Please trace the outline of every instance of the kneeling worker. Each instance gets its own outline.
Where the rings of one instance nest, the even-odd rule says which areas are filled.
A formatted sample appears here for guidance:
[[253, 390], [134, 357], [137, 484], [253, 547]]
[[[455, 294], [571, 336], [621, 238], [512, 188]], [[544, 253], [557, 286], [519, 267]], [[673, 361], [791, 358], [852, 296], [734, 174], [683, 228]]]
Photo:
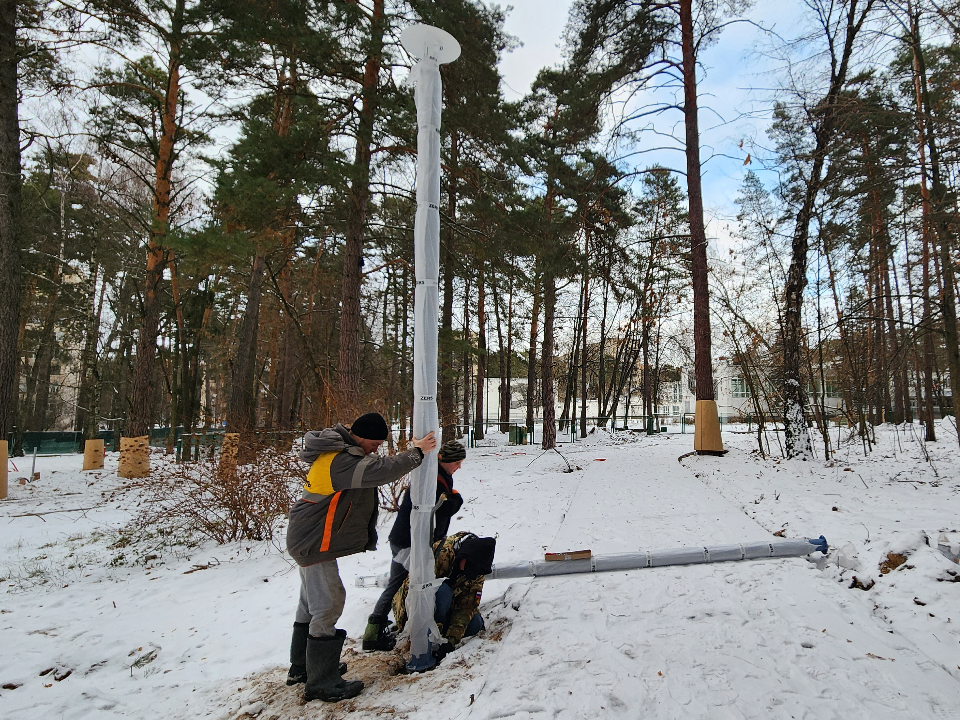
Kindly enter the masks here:
[[[435, 565], [435, 576], [447, 578], [436, 590], [434, 618], [442, 635], [447, 641], [433, 654], [438, 662], [464, 638], [478, 634], [484, 627], [484, 621], [478, 610], [480, 604], [485, 575], [491, 572], [495, 552], [496, 540], [491, 537], [480, 537], [468, 532], [459, 532], [434, 545]], [[409, 577], [394, 598], [393, 608], [398, 627], [401, 632], [407, 620], [405, 603], [409, 585]]]
[[390, 457], [377, 456], [376, 451], [389, 434], [386, 422], [379, 413], [368, 413], [358, 418], [348, 430], [343, 425], [306, 433], [300, 457], [311, 464], [302, 496], [291, 508], [287, 533], [287, 550], [300, 567], [301, 589], [291, 645], [291, 664], [287, 685], [305, 682], [305, 699], [332, 702], [354, 697], [363, 689], [362, 681], [344, 681], [339, 659], [347, 632], [334, 628], [345, 604], [345, 591], [339, 576], [337, 558], [376, 548], [378, 505], [377, 487], [397, 480], [421, 464], [424, 454], [437, 449], [433, 432], [420, 439], [413, 439], [413, 449]]
[[[396, 635], [388, 630], [389, 623], [387, 617], [394, 597], [407, 577], [411, 543], [411, 521], [412, 503], [409, 487], [403, 495], [389, 539], [392, 555], [389, 579], [369, 618], [362, 644], [363, 651], [391, 650], [396, 645]], [[446, 538], [451, 519], [463, 505], [462, 495], [453, 488], [453, 475], [459, 470], [466, 455], [464, 446], [455, 439], [442, 444], [438, 454], [438, 471], [436, 493], [437, 508], [434, 514], [435, 524], [431, 543], [436, 543]]]

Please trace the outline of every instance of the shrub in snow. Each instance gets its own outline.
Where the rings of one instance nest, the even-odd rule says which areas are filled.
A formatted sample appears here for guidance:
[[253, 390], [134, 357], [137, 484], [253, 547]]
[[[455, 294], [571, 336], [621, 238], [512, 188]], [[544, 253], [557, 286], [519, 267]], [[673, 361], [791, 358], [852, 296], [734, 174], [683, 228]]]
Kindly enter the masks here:
[[222, 544], [242, 540], [270, 540], [305, 481], [307, 468], [294, 453], [267, 446], [253, 448], [251, 462], [243, 465], [222, 464], [213, 459], [205, 459], [192, 462], [163, 464], [152, 471], [150, 477], [138, 481], [138, 488], [144, 494], [141, 509], [130, 529], [135, 533], [151, 533], [161, 530], [166, 534], [177, 536], [198, 534]]

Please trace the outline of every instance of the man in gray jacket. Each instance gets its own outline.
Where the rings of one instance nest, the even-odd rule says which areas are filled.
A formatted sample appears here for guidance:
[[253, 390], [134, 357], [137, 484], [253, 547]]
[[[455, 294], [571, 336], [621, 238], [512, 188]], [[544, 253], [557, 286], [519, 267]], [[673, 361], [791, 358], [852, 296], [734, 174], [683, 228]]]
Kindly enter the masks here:
[[421, 464], [424, 454], [436, 449], [437, 443], [432, 432], [420, 439], [413, 439], [413, 449], [393, 456], [380, 456], [375, 453], [388, 434], [387, 422], [377, 413], [367, 413], [356, 420], [348, 430], [344, 425], [306, 433], [300, 458], [311, 463], [302, 497], [291, 508], [287, 533], [287, 550], [300, 567], [301, 588], [291, 646], [291, 664], [287, 685], [305, 682], [305, 701], [320, 699], [329, 703], [354, 697], [364, 688], [362, 681], [344, 681], [339, 659], [347, 632], [334, 627], [344, 608], [345, 591], [339, 576], [337, 558], [376, 548], [378, 503], [377, 487], [397, 480]]

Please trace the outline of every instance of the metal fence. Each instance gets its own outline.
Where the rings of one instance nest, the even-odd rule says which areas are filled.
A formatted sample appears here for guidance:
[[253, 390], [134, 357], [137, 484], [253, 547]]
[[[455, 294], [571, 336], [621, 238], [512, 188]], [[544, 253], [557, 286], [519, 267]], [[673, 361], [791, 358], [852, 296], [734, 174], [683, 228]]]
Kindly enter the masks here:
[[[115, 430], [102, 430], [91, 438], [84, 437], [81, 431], [24, 431], [22, 438], [22, 448], [25, 454], [51, 455], [55, 454], [82, 453], [86, 439], [103, 439], [105, 450], [114, 451], [119, 450], [119, 442], [120, 432]], [[150, 445], [156, 447], [164, 446], [169, 439], [171, 430], [169, 427], [152, 429], [150, 433]], [[14, 447], [15, 434], [11, 433], [7, 435], [8, 447]], [[176, 427], [174, 431], [174, 437], [178, 439], [183, 432], [183, 427]]]

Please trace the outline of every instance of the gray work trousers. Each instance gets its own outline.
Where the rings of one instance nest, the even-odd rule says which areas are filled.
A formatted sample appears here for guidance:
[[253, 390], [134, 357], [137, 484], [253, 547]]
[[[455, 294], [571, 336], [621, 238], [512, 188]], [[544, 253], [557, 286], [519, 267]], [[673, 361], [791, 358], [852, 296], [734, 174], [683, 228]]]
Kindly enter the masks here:
[[[374, 608], [373, 615], [381, 616], [385, 618], [390, 614], [394, 597], [408, 575], [408, 570], [399, 563], [392, 560], [390, 568], [390, 575], [386, 586]], [[394, 558], [399, 553], [402, 548], [390, 542], [391, 549]]]
[[309, 624], [309, 635], [316, 637], [330, 637], [335, 635], [335, 626], [343, 611], [346, 596], [344, 587], [340, 578], [337, 561], [336, 559], [299, 568], [301, 584], [300, 594], [296, 614], [296, 622]]

